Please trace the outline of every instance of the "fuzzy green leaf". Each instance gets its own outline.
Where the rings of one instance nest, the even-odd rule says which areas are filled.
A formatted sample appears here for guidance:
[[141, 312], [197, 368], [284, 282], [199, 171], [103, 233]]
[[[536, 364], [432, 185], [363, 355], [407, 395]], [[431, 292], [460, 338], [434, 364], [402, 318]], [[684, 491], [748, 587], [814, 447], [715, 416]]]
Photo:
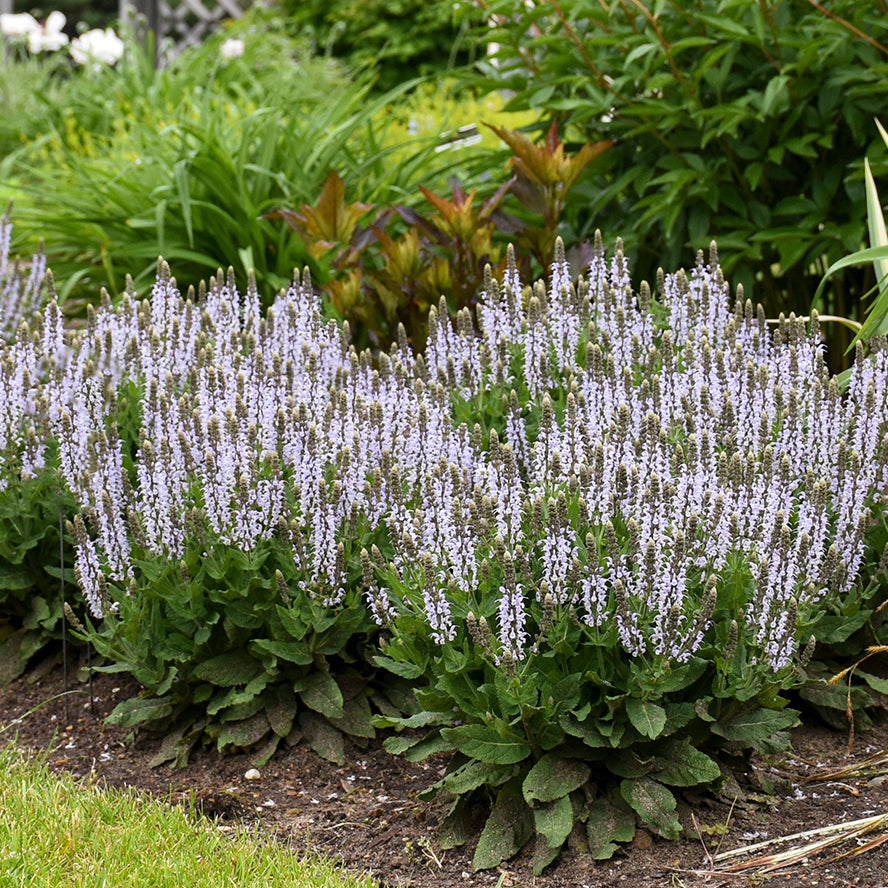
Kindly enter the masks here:
[[243, 684], [245, 685], [263, 671], [262, 664], [251, 657], [243, 650], [235, 650], [209, 659], [197, 665], [192, 673], [193, 677], [221, 687], [227, 687]]
[[655, 767], [659, 768], [656, 773], [656, 779], [667, 785], [680, 786], [692, 786], [710, 783], [721, 778], [721, 771], [713, 759], [694, 747], [689, 739], [685, 738], [679, 741], [674, 741], [663, 748], [663, 752], [654, 759]]
[[282, 688], [278, 688], [272, 696], [266, 709], [266, 716], [273, 731], [280, 737], [286, 737], [292, 729], [293, 722], [298, 711], [298, 704], [295, 696]]
[[329, 718], [340, 718], [344, 715], [343, 696], [336, 682], [329, 673], [320, 670], [310, 674], [306, 679], [304, 688], [300, 693], [300, 698], [307, 707]]
[[170, 699], [138, 696], [119, 703], [106, 719], [107, 723], [122, 727], [133, 727], [168, 717], [173, 712], [173, 705]]
[[438, 832], [438, 843], [440, 848], [445, 851], [465, 844], [475, 833], [480, 824], [476, 823], [480, 807], [473, 795], [466, 795], [457, 799], [441, 823]]
[[668, 839], [677, 839], [681, 829], [680, 823], [674, 813], [677, 805], [675, 797], [667, 787], [647, 777], [622, 780], [620, 787], [621, 795], [637, 814], [659, 834]]
[[882, 678], [860, 670], [856, 670], [855, 675], [856, 675], [864, 680], [872, 689], [882, 694], [888, 694], [888, 679]]
[[798, 724], [798, 712], [790, 709], [780, 711], [768, 709], [757, 709], [749, 711], [741, 711], [725, 719], [713, 723], [711, 731], [725, 739], [749, 743], [767, 738], [772, 735]]
[[418, 678], [423, 675], [424, 670], [423, 667], [413, 664], [396, 660], [389, 657], [379, 655], [373, 657], [374, 663], [379, 666], [397, 675], [410, 680]]
[[550, 753], [542, 757], [529, 771], [522, 784], [522, 790], [525, 801], [532, 806], [536, 803], [549, 803], [564, 797], [584, 784], [589, 778], [591, 771], [588, 765], [575, 759], [569, 759]]
[[270, 726], [264, 712], [260, 712], [245, 720], [226, 724], [221, 729], [217, 738], [217, 747], [220, 752], [229, 746], [235, 749], [244, 749], [254, 745], [264, 738], [270, 732]]
[[544, 804], [534, 809], [533, 813], [536, 832], [544, 836], [549, 847], [557, 849], [561, 847], [573, 828], [574, 820], [573, 806], [570, 797], [566, 795]]
[[632, 725], [645, 737], [653, 739], [660, 735], [666, 725], [667, 717], [665, 709], [657, 704], [640, 700], [634, 697], [629, 697], [626, 702], [627, 714]]
[[629, 842], [634, 838], [636, 818], [634, 813], [625, 800], [615, 795], [612, 800], [608, 798], [596, 799], [589, 810], [586, 828], [591, 854], [595, 860], [609, 859], [617, 849], [615, 842]]
[[345, 764], [346, 760], [343, 735], [340, 731], [330, 725], [322, 716], [310, 711], [302, 711], [299, 715], [299, 726], [305, 739], [314, 750], [323, 758], [333, 763], [341, 766]]
[[343, 702], [343, 716], [339, 718], [334, 717], [330, 718], [330, 722], [344, 733], [352, 737], [372, 739], [376, 737], [376, 732], [371, 721], [371, 711], [368, 699], [365, 694], [361, 693]]
[[[569, 796], [565, 796], [534, 809], [533, 816], [538, 839], [534, 854], [533, 864], [534, 874], [539, 875], [554, 859], [572, 831], [575, 820], [572, 802]], [[539, 841], [541, 836], [545, 841]]]
[[307, 665], [313, 663], [313, 656], [307, 644], [299, 642], [287, 642], [262, 639], [253, 642], [250, 647], [262, 653], [266, 653], [280, 660], [294, 663], [298, 665]]
[[580, 721], [571, 712], [562, 716], [559, 723], [566, 733], [583, 741], [585, 745], [594, 748], [605, 748], [610, 746], [609, 740], [599, 729], [599, 725], [591, 718]]
[[534, 824], [532, 812], [525, 803], [517, 789], [509, 785], [501, 791], [481, 834], [473, 860], [474, 871], [493, 868], [516, 854], [534, 834]]
[[441, 736], [449, 743], [467, 756], [492, 764], [510, 764], [522, 761], [531, 754], [531, 746], [524, 741], [502, 738], [493, 728], [480, 724], [470, 724], [462, 726], [442, 729]]
[[397, 755], [402, 754], [419, 743], [421, 738], [410, 736], [393, 735], [388, 737], [383, 741], [383, 745], [387, 752], [393, 755]]
[[516, 765], [492, 765], [476, 759], [472, 759], [444, 777], [442, 783], [445, 789], [454, 795], [464, 795], [481, 786], [492, 787], [502, 785], [515, 774]]

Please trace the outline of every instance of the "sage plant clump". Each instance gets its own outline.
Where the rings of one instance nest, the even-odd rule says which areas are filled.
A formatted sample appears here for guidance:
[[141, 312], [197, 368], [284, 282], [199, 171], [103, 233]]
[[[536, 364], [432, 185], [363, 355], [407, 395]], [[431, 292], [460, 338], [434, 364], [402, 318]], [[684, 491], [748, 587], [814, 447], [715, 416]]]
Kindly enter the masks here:
[[[6, 435], [20, 442], [23, 418], [36, 411], [47, 440], [57, 441], [59, 471], [82, 509], [72, 522], [77, 575], [88, 609], [80, 630], [118, 670], [129, 669], [151, 692], [116, 713], [120, 724], [164, 719], [181, 725], [176, 759], [201, 737], [270, 754], [280, 738], [299, 732], [332, 760], [343, 760], [337, 729], [372, 737], [373, 725], [397, 729], [385, 745], [417, 759], [441, 750], [454, 753], [448, 773], [434, 789], [453, 800], [440, 842], [446, 847], [469, 840], [470, 812], [491, 805], [475, 854], [476, 868], [496, 866], [536, 836], [535, 867], [541, 872], [575, 828], [584, 828], [594, 857], [609, 857], [641, 822], [667, 838], [679, 833], [674, 788], [720, 781], [716, 751], [781, 748], [798, 716], [786, 693], [804, 684], [815, 638], [826, 638], [850, 607], [864, 616], [874, 610], [888, 468], [888, 349], [882, 340], [860, 350], [846, 392], [826, 372], [817, 320], [782, 319], [773, 330], [741, 295], [732, 301], [715, 253], [634, 292], [620, 245], [608, 261], [598, 237], [592, 264], [574, 285], [560, 243], [549, 281], [523, 286], [513, 256], [501, 283], [488, 276], [476, 313], [465, 308], [452, 322], [445, 301], [430, 317], [427, 345], [417, 354], [404, 333], [388, 353], [356, 352], [347, 327], [324, 321], [307, 275], [295, 280], [263, 315], [254, 285], [239, 294], [231, 274], [184, 298], [163, 264], [150, 297], [100, 305], [77, 335], [64, 331], [55, 303], [15, 340], [33, 366]], [[43, 452], [38, 438], [7, 456], [6, 477]], [[389, 672], [372, 719], [366, 682], [372, 664]], [[414, 702], [404, 694], [404, 681], [418, 685]]]
[[35, 315], [51, 287], [42, 250], [26, 261], [9, 258], [12, 225], [7, 214], [0, 221], [0, 682], [10, 681], [25, 670], [29, 662], [61, 640], [63, 628], [62, 602], [59, 594], [60, 562], [60, 514], [72, 508], [73, 498], [60, 482], [45, 448], [46, 417], [38, 386], [43, 367], [40, 347], [32, 340], [27, 324]]

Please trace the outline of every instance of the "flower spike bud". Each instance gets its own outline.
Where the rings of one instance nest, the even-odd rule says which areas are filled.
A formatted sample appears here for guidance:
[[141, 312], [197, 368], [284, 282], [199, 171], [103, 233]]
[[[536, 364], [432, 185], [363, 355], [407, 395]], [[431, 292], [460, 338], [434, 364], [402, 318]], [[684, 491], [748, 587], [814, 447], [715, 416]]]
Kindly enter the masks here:
[[734, 618], [731, 622], [728, 636], [723, 653], [724, 660], [728, 665], [732, 662], [735, 655], [738, 643], [739, 631], [738, 623]]
[[816, 637], [812, 634], [809, 638], [799, 658], [799, 664], [802, 669], [806, 668], [812, 658], [816, 648]]

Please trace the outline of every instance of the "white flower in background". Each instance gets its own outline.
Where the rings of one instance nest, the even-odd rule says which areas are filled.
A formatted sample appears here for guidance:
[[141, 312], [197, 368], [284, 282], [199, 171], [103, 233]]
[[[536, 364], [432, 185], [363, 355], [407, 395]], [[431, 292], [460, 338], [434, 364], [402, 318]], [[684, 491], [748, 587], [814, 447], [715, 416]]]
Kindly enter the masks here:
[[96, 67], [101, 64], [108, 65], [113, 65], [122, 57], [124, 50], [124, 43], [116, 34], [113, 29], [94, 29], [86, 32], [71, 42], [70, 51], [75, 62], [80, 65], [91, 63]]
[[0, 15], [0, 32], [4, 37], [13, 38], [27, 36], [31, 33], [41, 30], [41, 26], [33, 16], [27, 13], [13, 14], [15, 13], [5, 13]]
[[243, 56], [245, 47], [243, 39], [229, 38], [224, 41], [221, 47], [221, 56], [226, 59], [231, 59]]
[[53, 11], [48, 17], [43, 25], [32, 31], [28, 32], [28, 43], [29, 51], [35, 54], [46, 51], [56, 51], [67, 45], [69, 38], [63, 31], [66, 21], [66, 16], [58, 11]]

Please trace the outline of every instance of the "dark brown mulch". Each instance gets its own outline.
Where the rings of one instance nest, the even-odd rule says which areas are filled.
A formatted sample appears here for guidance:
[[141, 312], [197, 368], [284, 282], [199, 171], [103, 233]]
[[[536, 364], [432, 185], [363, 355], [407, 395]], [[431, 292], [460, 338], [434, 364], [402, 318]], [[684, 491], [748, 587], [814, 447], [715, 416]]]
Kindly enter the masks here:
[[[804, 783], [813, 774], [846, 765], [888, 747], [888, 720], [882, 719], [871, 731], [858, 736], [849, 754], [846, 736], [823, 727], [805, 727], [795, 732], [792, 755], [756, 763], [758, 769], [740, 779], [731, 792], [746, 796], [735, 802], [689, 792], [682, 805], [683, 840], [671, 844], [640, 830], [633, 845], [610, 862], [596, 863], [576, 843], [539, 879], [532, 875], [529, 850], [496, 871], [472, 873], [470, 850], [441, 851], [434, 840], [443, 807], [417, 800], [415, 794], [435, 781], [445, 761], [417, 765], [387, 754], [376, 741], [365, 748], [348, 747], [349, 763], [341, 768], [320, 759], [304, 744], [280, 750], [261, 770], [257, 781], [244, 778], [253, 763], [248, 755], [223, 756], [213, 751], [198, 751], [185, 769], [151, 768], [147, 765], [159, 748], [159, 739], [128, 736], [128, 731], [103, 724], [103, 716], [136, 688], [115, 676], [97, 676], [93, 681], [91, 702], [88, 686], [71, 679], [72, 692], [63, 700], [63, 672], [58, 668], [36, 682], [20, 679], [0, 692], [0, 738], [35, 751], [48, 751], [48, 766], [113, 787], [132, 787], [172, 801], [198, 805], [205, 813], [218, 817], [223, 830], [243, 823], [291, 846], [297, 854], [309, 848], [337, 858], [347, 870], [370, 872], [384, 885], [418, 888], [455, 888], [459, 886], [536, 886], [548, 888], [616, 886], [694, 888], [764, 884], [785, 888], [800, 886], [849, 886], [877, 888], [888, 887], [888, 844], [837, 862], [826, 855], [767, 877], [708, 875], [703, 839], [712, 850], [727, 824], [720, 851], [769, 838], [888, 812], [888, 779], [876, 776], [830, 783]], [[776, 785], [775, 796], [761, 792], [762, 776]]]

